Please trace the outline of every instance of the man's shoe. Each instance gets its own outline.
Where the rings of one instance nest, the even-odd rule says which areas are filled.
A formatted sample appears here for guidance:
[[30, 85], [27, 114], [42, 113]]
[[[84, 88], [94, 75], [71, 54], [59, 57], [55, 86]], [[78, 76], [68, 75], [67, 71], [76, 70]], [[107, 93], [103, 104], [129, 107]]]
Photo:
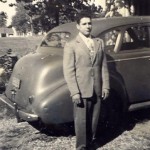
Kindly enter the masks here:
[[91, 143], [89, 149], [90, 150], [96, 150], [97, 148], [97, 140], [98, 139], [94, 138]]
[[88, 150], [88, 148], [84, 147], [79, 147], [81, 148], [77, 148], [77, 150]]

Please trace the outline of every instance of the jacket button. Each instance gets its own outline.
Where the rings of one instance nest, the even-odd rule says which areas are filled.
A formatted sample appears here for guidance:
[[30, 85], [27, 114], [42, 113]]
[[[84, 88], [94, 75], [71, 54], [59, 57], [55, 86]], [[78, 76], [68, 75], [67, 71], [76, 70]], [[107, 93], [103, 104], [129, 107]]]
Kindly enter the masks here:
[[91, 72], [91, 76], [94, 76], [94, 73], [92, 68]]

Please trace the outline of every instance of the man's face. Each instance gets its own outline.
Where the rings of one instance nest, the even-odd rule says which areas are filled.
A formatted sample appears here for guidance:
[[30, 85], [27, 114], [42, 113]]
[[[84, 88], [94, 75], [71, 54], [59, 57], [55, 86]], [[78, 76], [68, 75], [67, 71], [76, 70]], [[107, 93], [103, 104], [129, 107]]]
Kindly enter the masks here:
[[90, 18], [84, 17], [86, 18], [83, 18], [81, 19], [79, 24], [77, 24], [77, 28], [79, 31], [80, 32], [87, 37], [90, 35], [92, 28], [92, 22]]
[[116, 4], [115, 2], [116, 7], [121, 7], [121, 3], [117, 1]]

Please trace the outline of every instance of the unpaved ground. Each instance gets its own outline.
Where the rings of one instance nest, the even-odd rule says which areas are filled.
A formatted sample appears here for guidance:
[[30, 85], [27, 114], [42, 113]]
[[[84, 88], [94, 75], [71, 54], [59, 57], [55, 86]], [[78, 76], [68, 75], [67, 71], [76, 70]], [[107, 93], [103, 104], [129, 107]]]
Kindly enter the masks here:
[[[75, 150], [75, 138], [74, 134], [66, 135], [60, 134], [59, 136], [54, 133], [53, 134], [53, 135], [42, 133], [38, 130], [33, 127], [29, 124], [27, 122], [17, 123], [15, 118], [11, 111], [5, 108], [4, 105], [0, 104], [0, 150]], [[150, 110], [143, 110], [145, 111], [141, 111], [134, 113], [130, 113], [128, 116], [128, 122], [119, 128], [118, 132], [109, 131], [105, 131], [98, 140], [97, 143], [97, 150], [150, 150]]]

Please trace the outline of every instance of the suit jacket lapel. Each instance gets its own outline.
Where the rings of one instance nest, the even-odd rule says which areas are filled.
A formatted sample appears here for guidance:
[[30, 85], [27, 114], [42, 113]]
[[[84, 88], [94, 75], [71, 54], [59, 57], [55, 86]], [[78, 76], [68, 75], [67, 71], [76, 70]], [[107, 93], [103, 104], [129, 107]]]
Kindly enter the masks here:
[[[90, 53], [89, 49], [85, 43], [79, 35], [77, 35], [76, 40], [77, 44], [78, 42], [82, 48], [81, 49], [84, 53], [88, 53], [87, 54], [90, 58]], [[92, 64], [94, 64], [98, 50], [99, 50], [100, 43], [98, 38], [93, 38], [94, 44], [94, 49], [95, 51], [93, 59]]]
[[93, 38], [95, 51], [92, 64], [93, 64], [96, 58], [97, 53], [99, 49], [100, 44], [99, 39], [95, 38]]
[[85, 43], [79, 35], [76, 37], [76, 42], [79, 43], [82, 48], [81, 49], [82, 51], [88, 54], [88, 56], [90, 56], [89, 49]]

